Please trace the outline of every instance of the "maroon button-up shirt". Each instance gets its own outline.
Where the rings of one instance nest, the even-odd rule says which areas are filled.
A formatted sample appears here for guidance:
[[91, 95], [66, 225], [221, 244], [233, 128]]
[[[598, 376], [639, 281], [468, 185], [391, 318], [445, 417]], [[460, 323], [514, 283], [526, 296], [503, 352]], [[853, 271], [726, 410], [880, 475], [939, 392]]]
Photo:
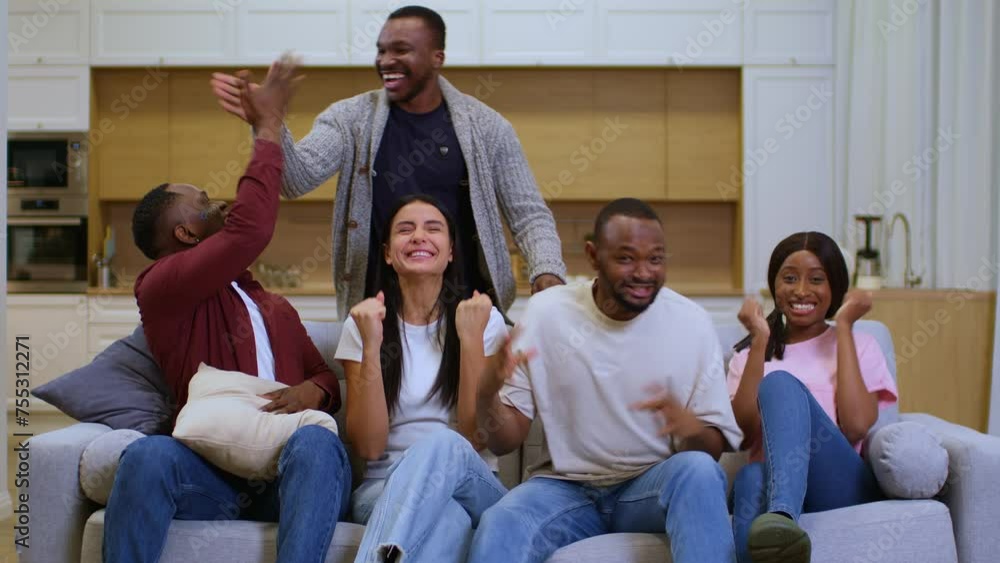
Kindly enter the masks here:
[[269, 243], [276, 225], [283, 160], [280, 145], [257, 139], [253, 158], [239, 183], [237, 196], [222, 230], [189, 249], [161, 258], [145, 269], [135, 281], [135, 292], [148, 344], [177, 400], [178, 410], [186, 403], [189, 383], [201, 362], [219, 369], [257, 375], [256, 350], [253, 329], [247, 307], [230, 283], [234, 281], [257, 304], [264, 321], [273, 354], [276, 380], [291, 386], [310, 379], [328, 393], [328, 402], [321, 407], [331, 413], [339, 409], [341, 400], [338, 381], [307, 334], [296, 311], [283, 297], [265, 291], [247, 270]]

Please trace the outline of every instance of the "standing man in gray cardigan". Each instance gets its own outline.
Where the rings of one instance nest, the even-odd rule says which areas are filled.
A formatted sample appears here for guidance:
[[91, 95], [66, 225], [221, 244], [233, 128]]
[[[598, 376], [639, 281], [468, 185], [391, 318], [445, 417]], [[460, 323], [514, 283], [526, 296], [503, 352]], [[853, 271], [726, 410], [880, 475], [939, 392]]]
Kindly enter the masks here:
[[[439, 74], [444, 61], [445, 25], [439, 14], [424, 7], [406, 6], [391, 13], [378, 38], [375, 65], [384, 86], [332, 104], [318, 116], [310, 133], [296, 144], [286, 126], [281, 143], [285, 154], [283, 195], [288, 198], [300, 197], [339, 172], [333, 219], [333, 271], [339, 311], [345, 311], [373, 293], [375, 267], [383, 251], [377, 246], [388, 218], [386, 214], [397, 198], [412, 193], [433, 194], [451, 211], [459, 226], [459, 241], [464, 260], [467, 295], [475, 289], [489, 294], [500, 309], [506, 311], [515, 299], [516, 289], [501, 219], [505, 219], [529, 267], [533, 293], [564, 282], [565, 269], [554, 219], [542, 198], [511, 123], [474, 97], [461, 93]], [[246, 120], [239, 99], [241, 78], [216, 72], [212, 80], [213, 91], [224, 109]]]

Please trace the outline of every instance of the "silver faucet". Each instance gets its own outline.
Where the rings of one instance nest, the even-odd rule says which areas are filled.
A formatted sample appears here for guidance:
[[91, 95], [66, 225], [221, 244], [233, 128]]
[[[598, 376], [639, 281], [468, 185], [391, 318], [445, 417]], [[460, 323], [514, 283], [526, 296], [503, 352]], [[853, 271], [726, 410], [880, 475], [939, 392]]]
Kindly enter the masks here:
[[[903, 213], [896, 213], [890, 222], [888, 231], [886, 236], [887, 240], [891, 240], [894, 227], [897, 220], [901, 220], [904, 228], [905, 246], [905, 258], [904, 287], [909, 288], [913, 288], [919, 286], [922, 282], [922, 277], [914, 272], [912, 268], [911, 241], [911, 231], [909, 221]], [[887, 243], [886, 248], [889, 248]]]

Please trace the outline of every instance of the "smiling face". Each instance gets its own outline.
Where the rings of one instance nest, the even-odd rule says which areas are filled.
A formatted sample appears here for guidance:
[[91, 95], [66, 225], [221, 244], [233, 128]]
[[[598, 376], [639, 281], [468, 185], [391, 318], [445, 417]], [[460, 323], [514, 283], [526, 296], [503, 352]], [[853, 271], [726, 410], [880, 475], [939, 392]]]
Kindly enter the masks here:
[[437, 48], [433, 32], [419, 17], [401, 17], [388, 20], [382, 29], [377, 42], [376, 68], [381, 78], [389, 100], [394, 103], [405, 103], [411, 101], [436, 80], [437, 73], [444, 61], [444, 51]]
[[598, 293], [609, 296], [615, 303], [609, 308], [599, 301], [598, 305], [609, 317], [619, 320], [628, 320], [648, 308], [654, 301], [665, 281], [665, 263], [666, 259], [665, 240], [662, 225], [656, 220], [616, 215], [610, 218], [598, 236], [597, 244], [587, 242], [587, 253], [592, 265], [597, 272]]
[[826, 329], [825, 319], [832, 302], [832, 293], [827, 274], [818, 257], [808, 250], [799, 250], [789, 255], [782, 264], [775, 279], [775, 304], [788, 321], [789, 330], [804, 331], [819, 328]]
[[441, 276], [453, 258], [452, 250], [453, 244], [446, 217], [433, 205], [419, 201], [415, 201], [402, 207], [392, 218], [388, 241], [385, 250], [385, 260], [396, 272], [400, 277], [429, 275]]

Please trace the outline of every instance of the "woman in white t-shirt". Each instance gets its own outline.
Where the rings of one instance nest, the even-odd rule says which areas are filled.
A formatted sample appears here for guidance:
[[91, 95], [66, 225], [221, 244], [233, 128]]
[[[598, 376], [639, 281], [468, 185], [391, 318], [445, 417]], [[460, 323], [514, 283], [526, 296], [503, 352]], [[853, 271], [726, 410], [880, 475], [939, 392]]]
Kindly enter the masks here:
[[[376, 283], [379, 293], [355, 306], [346, 320], [336, 355], [344, 364], [347, 382], [346, 433], [350, 448], [367, 463], [363, 482], [352, 495], [353, 520], [368, 525], [356, 561], [386, 561], [406, 552], [406, 561], [463, 561], [465, 549], [480, 515], [507, 492], [496, 476], [497, 458], [487, 451], [476, 431], [477, 382], [491, 358], [507, 340], [506, 323], [487, 295], [477, 293], [463, 301], [464, 289], [455, 223], [444, 207], [430, 196], [412, 195], [401, 198], [392, 211], [382, 239], [383, 254]], [[457, 415], [457, 432], [450, 429], [452, 411]]]
[[760, 307], [752, 298], [746, 301], [738, 316], [751, 335], [736, 345], [737, 352], [729, 364], [728, 384], [734, 413], [745, 437], [744, 447], [750, 449], [750, 463], [741, 470], [734, 483], [733, 526], [739, 563], [809, 563], [812, 541], [796, 523], [802, 512], [819, 512], [883, 499], [872, 470], [859, 456], [861, 442], [877, 419], [879, 408], [896, 402], [896, 388], [877, 340], [872, 335], [852, 331], [854, 323], [871, 309], [871, 293], [859, 291], [849, 292], [847, 266], [838, 245], [829, 236], [818, 232], [799, 232], [781, 241], [772, 253], [768, 271], [769, 287], [776, 309], [765, 318]]

